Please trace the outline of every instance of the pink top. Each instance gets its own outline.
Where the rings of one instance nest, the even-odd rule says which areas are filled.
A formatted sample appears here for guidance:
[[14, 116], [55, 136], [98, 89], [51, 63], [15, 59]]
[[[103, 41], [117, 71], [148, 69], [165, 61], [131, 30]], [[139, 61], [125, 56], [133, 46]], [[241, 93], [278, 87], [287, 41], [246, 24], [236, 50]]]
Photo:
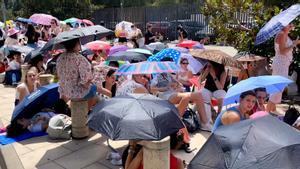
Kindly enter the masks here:
[[91, 65], [86, 58], [79, 54], [68, 52], [67, 52], [60, 55], [57, 61], [57, 72], [59, 79], [59, 88], [58, 90], [61, 96], [65, 96], [68, 98], [73, 99], [77, 99], [82, 98], [89, 92], [89, 88], [84, 87], [83, 85], [90, 81], [92, 79], [93, 79], [92, 69]]

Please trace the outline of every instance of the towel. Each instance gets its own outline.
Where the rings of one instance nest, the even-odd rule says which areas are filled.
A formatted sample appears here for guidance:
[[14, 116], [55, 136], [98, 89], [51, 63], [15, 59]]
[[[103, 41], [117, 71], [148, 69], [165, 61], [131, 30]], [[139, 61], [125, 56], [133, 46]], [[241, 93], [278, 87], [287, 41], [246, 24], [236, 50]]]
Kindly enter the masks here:
[[47, 135], [47, 133], [45, 132], [33, 132], [35, 133], [30, 132], [26, 132], [26, 133], [20, 135], [14, 138], [7, 137], [4, 133], [4, 135], [0, 135], [0, 144], [3, 145], [11, 144], [12, 143], [21, 141], [32, 138], [33, 137], [37, 137]]

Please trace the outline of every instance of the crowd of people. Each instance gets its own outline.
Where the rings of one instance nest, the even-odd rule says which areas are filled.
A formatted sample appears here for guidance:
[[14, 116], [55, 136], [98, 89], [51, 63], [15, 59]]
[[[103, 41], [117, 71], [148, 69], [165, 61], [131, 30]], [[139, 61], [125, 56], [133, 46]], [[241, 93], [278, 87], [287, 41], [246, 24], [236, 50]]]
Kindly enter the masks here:
[[[224, 110], [223, 103], [227, 89], [226, 83], [229, 77], [224, 65], [212, 61], [208, 61], [202, 71], [194, 75], [188, 67], [190, 61], [186, 58], [181, 58], [179, 62], [180, 71], [175, 74], [170, 73], [150, 74], [135, 74], [130, 77], [121, 77], [114, 74], [119, 66], [118, 62], [114, 61], [109, 62], [110, 70], [105, 74], [104, 81], [94, 83], [94, 66], [98, 66], [105, 63], [108, 57], [109, 50], [95, 51], [92, 58], [81, 54], [82, 47], [79, 38], [62, 43], [65, 49], [61, 51], [56, 50], [51, 52], [45, 56], [42, 53], [32, 59], [27, 63], [30, 65], [28, 70], [25, 74], [24, 82], [17, 84], [16, 91], [15, 105], [18, 105], [24, 98], [32, 93], [40, 86], [39, 79], [39, 75], [46, 73], [50, 73], [55, 75], [59, 83], [58, 91], [62, 100], [67, 103], [71, 100], [88, 100], [88, 110], [92, 110], [94, 105], [98, 103], [100, 95], [104, 95], [109, 98], [132, 93], [145, 93], [154, 95], [168, 101], [176, 106], [180, 117], [182, 117], [190, 105], [194, 105], [201, 125], [201, 130], [214, 132], [219, 126], [228, 125], [250, 118], [251, 115], [261, 111], [272, 112], [276, 111], [274, 105], [281, 102], [281, 96], [271, 95], [268, 100], [268, 94], [265, 88], [258, 88], [253, 91], [251, 90], [241, 93], [238, 105], [234, 107]], [[30, 24], [18, 23], [16, 27], [5, 30], [1, 30], [2, 34], [7, 34], [3, 44], [9, 52], [1, 61], [0, 73], [5, 72], [5, 84], [16, 85], [21, 79], [21, 65], [23, 64], [22, 51], [12, 47], [19, 46], [25, 46], [36, 49], [51, 39], [56, 37], [60, 32], [72, 29], [71, 25], [67, 25], [67, 28], [62, 28], [59, 24], [56, 19], [53, 19], [50, 26], [34, 25]], [[300, 41], [291, 41], [287, 36], [293, 25], [289, 25], [282, 30], [277, 36], [275, 40], [275, 45], [276, 55], [273, 64], [273, 74], [278, 75], [287, 76], [287, 68], [291, 61], [292, 50]], [[147, 25], [147, 29], [143, 37], [143, 32], [132, 23], [130, 32], [126, 30], [125, 24], [121, 24], [121, 29], [116, 31], [116, 35], [119, 41], [113, 45], [128, 45], [134, 48], [141, 48], [148, 44], [162, 40], [162, 36], [157, 33], [152, 33], [152, 25]], [[47, 123], [54, 114], [47, 112], [40, 112], [31, 119], [19, 119], [17, 123], [32, 132], [46, 130]], [[130, 141], [125, 157], [124, 165], [125, 169], [137, 169], [143, 166], [142, 161], [143, 153], [138, 145], [134, 141]], [[189, 134], [186, 128], [183, 128], [179, 137], [177, 132], [171, 136], [171, 149], [177, 149], [181, 148], [188, 152], [192, 152], [189, 148]], [[170, 165], [172, 169], [185, 167], [183, 162], [171, 153], [170, 156]], [[189, 79], [193, 78], [194, 76], [198, 76], [200, 81], [205, 83], [204, 87], [199, 90], [193, 90], [193, 85]], [[246, 79], [252, 75], [246, 70], [250, 70], [253, 63], [249, 63], [247, 69], [239, 76], [238, 81]], [[182, 27], [178, 27], [179, 42], [184, 41], [187, 37], [187, 33]], [[210, 111], [215, 108], [211, 106], [212, 99], [216, 99], [217, 103], [217, 117], [215, 120]], [[300, 124], [295, 124], [297, 128]], [[33, 125], [38, 123], [39, 126]], [[123, 79], [122, 83], [118, 83]], [[206, 108], [208, 104], [210, 108]]]

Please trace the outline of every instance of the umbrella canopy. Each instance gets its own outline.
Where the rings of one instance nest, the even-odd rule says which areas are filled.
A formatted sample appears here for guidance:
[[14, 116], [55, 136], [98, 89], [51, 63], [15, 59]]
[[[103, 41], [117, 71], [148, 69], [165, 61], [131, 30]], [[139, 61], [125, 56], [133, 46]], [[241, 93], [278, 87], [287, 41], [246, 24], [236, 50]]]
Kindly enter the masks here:
[[155, 62], [144, 61], [146, 62], [141, 62], [137, 63], [129, 64], [122, 65], [117, 71], [116, 74], [119, 75], [141, 74], [163, 73], [171, 73], [178, 72], [180, 69], [180, 67], [173, 62]]
[[22, 53], [26, 55], [30, 53], [30, 52], [34, 50], [35, 49], [27, 46], [16, 45], [12, 45], [10, 46], [5, 46], [4, 49], [4, 53], [8, 55], [12, 52], [18, 52]]
[[189, 49], [188, 49], [181, 47], [171, 47], [169, 48], [174, 49], [182, 53], [189, 53]]
[[266, 41], [277, 34], [278, 33], [286, 26], [296, 18], [300, 13], [300, 4], [297, 4], [293, 5], [272, 18], [271, 20], [267, 22], [264, 26], [258, 33], [256, 37], [255, 45], [258, 45], [265, 42]]
[[227, 54], [226, 53], [219, 50], [212, 50], [194, 49], [190, 51], [191, 55], [192, 55], [199, 58], [204, 59], [222, 64], [225, 66], [235, 67], [238, 68], [242, 68], [242, 65], [236, 60], [232, 57]]
[[15, 108], [12, 115], [11, 121], [13, 121], [16, 119], [24, 117], [27, 118], [31, 118], [34, 114], [38, 112], [43, 108], [52, 108], [55, 102], [59, 101], [58, 85], [57, 83], [53, 83], [48, 85], [39, 88], [34, 92], [24, 98]]
[[33, 59], [40, 55], [44, 56], [43, 55], [40, 51], [42, 49], [40, 48], [36, 48], [38, 49], [33, 50], [25, 56], [24, 62], [27, 63], [31, 61]]
[[265, 168], [263, 169], [272, 168], [291, 168], [289, 169], [300, 167], [300, 135], [298, 131], [277, 119], [277, 118], [270, 116], [264, 117], [252, 120], [246, 120], [226, 126], [221, 126], [212, 134], [204, 145], [189, 164], [188, 169], [252, 169]]
[[[121, 66], [125, 64], [129, 64], [129, 62], [127, 61], [115, 61], [113, 62], [117, 62], [119, 66]], [[105, 61], [100, 64], [103, 64], [108, 66], [109, 65], [111, 61]]]
[[145, 48], [149, 50], [153, 53], [155, 53], [155, 51], [160, 51], [166, 48], [166, 45], [164, 43], [160, 42], [155, 42], [151, 43], [147, 45], [145, 45]]
[[85, 45], [86, 47], [94, 51], [98, 51], [103, 50], [107, 51], [110, 50], [111, 46], [110, 43], [103, 41], [98, 40], [96, 41], [90, 42]]
[[106, 59], [109, 61], [116, 61], [120, 60], [124, 61], [135, 62], [146, 61], [147, 59], [147, 58], [144, 54], [133, 52], [125, 51], [121, 51], [116, 53], [115, 53], [111, 55]]
[[62, 32], [58, 34], [55, 38], [53, 38], [45, 44], [45, 46], [40, 50], [43, 52], [45, 52], [53, 49], [55, 48], [57, 49], [62, 48], [64, 47], [60, 44], [63, 42], [74, 39], [79, 38], [81, 43], [81, 44], [85, 44], [94, 40], [98, 38], [99, 39], [113, 33], [112, 31], [104, 27], [99, 25], [95, 25], [95, 26], [84, 27], [76, 29], [69, 31]]
[[176, 45], [179, 47], [186, 48], [187, 48], [191, 49], [194, 48], [195, 45], [198, 45], [198, 47], [200, 43], [196, 41], [188, 40], [186, 40]]
[[93, 22], [87, 19], [83, 19], [82, 22], [86, 24], [88, 26], [93, 26], [95, 24]]
[[132, 31], [131, 26], [134, 24], [132, 23], [127, 21], [123, 21], [119, 23], [116, 25], [116, 30], [119, 31], [117, 30], [122, 30], [122, 25], [126, 26], [125, 27], [125, 29], [127, 32], [131, 32]]
[[267, 76], [263, 76], [251, 77], [245, 80], [243, 80], [233, 86], [228, 90], [224, 99], [224, 104], [222, 105], [226, 105], [236, 103], [239, 101], [240, 94], [246, 91], [251, 90], [258, 88], [266, 88], [268, 94], [276, 93], [278, 92], [282, 92], [282, 91], [288, 84], [293, 83], [293, 81], [282, 76], [272, 75], [265, 75]]
[[174, 105], [165, 100], [159, 99], [159, 98], [149, 94], [131, 94], [127, 96], [118, 96], [104, 101], [98, 104], [94, 107], [92, 112], [89, 118], [88, 123], [90, 128], [105, 135], [114, 140], [160, 140], [173, 133], [178, 131], [179, 129], [183, 128], [183, 124], [178, 114], [178, 111]]
[[134, 49], [129, 49], [126, 51], [132, 52], [141, 53], [142, 54], [149, 55], [149, 56], [153, 55], [152, 52], [146, 49], [136, 48], [132, 48]]
[[69, 23], [74, 27], [76, 23], [80, 24], [82, 21], [82, 20], [77, 18], [71, 17], [73, 18], [69, 18], [63, 21], [66, 23]]
[[178, 51], [174, 49], [168, 48], [169, 49], [165, 49], [148, 58], [148, 61], [160, 61], [164, 59], [165, 58], [171, 58], [175, 63], [179, 63], [180, 55], [181, 53]]
[[46, 14], [42, 14], [38, 13], [39, 14], [35, 14], [31, 15], [29, 19], [33, 22], [37, 24], [46, 25], [48, 26], [51, 25], [51, 20], [54, 19], [58, 22], [56, 23], [59, 23], [59, 20], [55, 17], [54, 17], [51, 15]]
[[113, 54], [121, 51], [125, 51], [129, 49], [127, 46], [123, 45], [119, 45], [111, 47], [108, 55], [111, 56], [109, 55], [113, 55]]
[[32, 23], [34, 22], [30, 19], [19, 17], [16, 19], [16, 21], [24, 23]]
[[239, 61], [240, 62], [248, 62], [259, 61], [266, 60], [266, 58], [264, 57], [259, 56], [252, 54], [246, 52], [246, 53], [244, 52], [240, 52], [242, 53], [239, 53], [233, 57], [235, 59]]

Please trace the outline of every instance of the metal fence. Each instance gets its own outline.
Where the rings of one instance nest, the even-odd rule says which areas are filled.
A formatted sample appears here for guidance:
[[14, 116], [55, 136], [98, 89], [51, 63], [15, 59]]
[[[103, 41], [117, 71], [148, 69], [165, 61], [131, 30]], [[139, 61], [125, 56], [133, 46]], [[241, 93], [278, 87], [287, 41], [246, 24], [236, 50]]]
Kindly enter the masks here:
[[[200, 38], [212, 35], [214, 30], [209, 26], [209, 17], [205, 16], [200, 13], [201, 2], [198, 3], [196, 3], [185, 5], [159, 6], [161, 7], [129, 7], [121, 9], [122, 8], [107, 8], [96, 11], [93, 16], [94, 22], [97, 24], [102, 24], [106, 27], [113, 30], [115, 29], [115, 25], [121, 21], [124, 20], [134, 23], [143, 31], [145, 31], [146, 25], [151, 22], [153, 28], [153, 32], [157, 32], [161, 33], [164, 37], [170, 40], [173, 40], [177, 38], [176, 28], [180, 24], [187, 30], [189, 39], [199, 40]], [[235, 17], [239, 18], [241, 21], [241, 23], [247, 23], [252, 22], [252, 20], [247, 13], [236, 13]]]

